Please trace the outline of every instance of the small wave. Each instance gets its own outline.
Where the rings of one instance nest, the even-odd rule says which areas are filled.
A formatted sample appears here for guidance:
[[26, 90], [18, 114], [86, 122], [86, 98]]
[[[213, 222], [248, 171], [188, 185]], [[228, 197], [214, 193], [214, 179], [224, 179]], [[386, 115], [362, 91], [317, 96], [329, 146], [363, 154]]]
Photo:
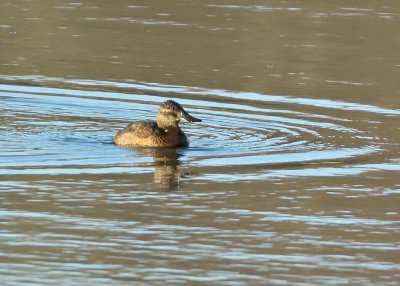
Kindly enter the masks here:
[[[103, 81], [77, 80], [33, 76], [15, 77], [1, 77], [9, 83], [0, 85], [0, 99], [4, 108], [2, 121], [7, 122], [0, 140], [7, 150], [0, 150], [2, 172], [10, 174], [67, 173], [142, 172], [158, 164], [154, 152], [148, 152], [138, 148], [124, 149], [111, 145], [111, 139], [117, 130], [133, 120], [153, 119], [160, 103], [167, 98], [174, 98], [197, 117], [204, 119], [201, 124], [181, 124], [193, 143], [189, 149], [177, 149], [176, 157], [183, 156], [183, 166], [195, 168], [214, 168], [212, 174], [203, 170], [198, 179], [227, 178], [233, 180], [252, 177], [249, 172], [263, 178], [274, 173], [286, 176], [300, 176], [317, 173], [333, 176], [338, 173], [343, 174], [364, 169], [353, 162], [361, 161], [370, 165], [379, 166], [380, 162], [374, 162], [374, 154], [384, 153], [387, 148], [396, 146], [381, 142], [383, 137], [389, 135], [376, 132], [383, 116], [399, 116], [400, 111], [355, 103], [321, 99], [310, 99], [287, 96], [209, 89], [193, 87], [136, 82], [132, 81], [123, 83]], [[40, 86], [26, 86], [18, 84], [26, 80]], [[274, 165], [286, 171], [271, 170]], [[362, 112], [362, 119], [358, 119], [356, 112]], [[313, 168], [304, 168], [304, 164], [313, 165]], [[384, 142], [390, 142], [391, 138], [385, 138]], [[12, 160], [7, 154], [13, 154]]]

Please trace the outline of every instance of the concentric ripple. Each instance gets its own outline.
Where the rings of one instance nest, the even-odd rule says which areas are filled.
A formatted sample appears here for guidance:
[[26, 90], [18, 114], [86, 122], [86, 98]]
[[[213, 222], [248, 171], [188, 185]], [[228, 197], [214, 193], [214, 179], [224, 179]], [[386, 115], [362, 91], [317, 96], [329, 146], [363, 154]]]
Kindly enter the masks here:
[[[2, 124], [0, 158], [1, 172], [5, 174], [70, 173], [128, 173], [151, 172], [165, 165], [196, 169], [196, 179], [229, 180], [258, 179], [277, 176], [332, 175], [356, 173], [372, 170], [398, 169], [398, 145], [387, 130], [379, 130], [383, 119], [398, 120], [400, 111], [352, 103], [238, 92], [135, 82], [119, 83], [36, 77], [6, 77], [11, 83], [36, 82], [38, 87], [9, 84], [0, 85], [0, 98], [3, 109], [0, 119]], [[119, 148], [111, 144], [111, 139], [115, 132], [132, 120], [152, 119], [160, 103], [168, 98], [176, 99], [190, 112], [204, 121], [199, 124], [181, 124], [191, 140], [191, 147], [168, 152], [137, 148]]]

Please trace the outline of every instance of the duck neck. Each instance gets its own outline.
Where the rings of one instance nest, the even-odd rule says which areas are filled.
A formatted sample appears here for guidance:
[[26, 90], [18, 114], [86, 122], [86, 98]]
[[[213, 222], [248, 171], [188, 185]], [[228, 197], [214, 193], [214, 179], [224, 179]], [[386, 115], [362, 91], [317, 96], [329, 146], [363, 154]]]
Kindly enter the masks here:
[[168, 120], [162, 116], [157, 115], [157, 125], [159, 128], [167, 131], [168, 130], [180, 130], [178, 123], [172, 122], [169, 120]]

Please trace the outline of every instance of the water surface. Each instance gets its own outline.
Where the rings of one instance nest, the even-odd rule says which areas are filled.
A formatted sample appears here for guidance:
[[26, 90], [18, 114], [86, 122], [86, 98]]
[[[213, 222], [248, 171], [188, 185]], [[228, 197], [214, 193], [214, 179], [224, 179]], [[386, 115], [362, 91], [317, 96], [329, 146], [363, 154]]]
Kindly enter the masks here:
[[[396, 285], [400, 282], [399, 239], [400, 111], [398, 81], [400, 71], [398, 26], [400, 6], [398, 2], [318, 1], [182, 1], [121, 1], [117, 3], [52, 1], [31, 1], [3, 1], [0, 5], [0, 131], [0, 277], [4, 285], [75, 285], [324, 285]], [[153, 119], [159, 105], [168, 98], [178, 101], [193, 115], [202, 119], [203, 123], [181, 123], [191, 142], [190, 147], [174, 149], [120, 148], [110, 143], [114, 134], [134, 119]]]

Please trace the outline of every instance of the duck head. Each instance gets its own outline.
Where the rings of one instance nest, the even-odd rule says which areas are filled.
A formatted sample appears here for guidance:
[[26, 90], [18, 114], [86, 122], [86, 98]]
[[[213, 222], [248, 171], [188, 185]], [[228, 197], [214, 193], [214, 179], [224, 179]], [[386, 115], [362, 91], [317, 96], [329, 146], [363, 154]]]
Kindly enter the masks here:
[[181, 119], [183, 119], [189, 122], [201, 122], [202, 120], [194, 117], [187, 113], [180, 104], [172, 100], [168, 100], [161, 104], [160, 108], [157, 114], [157, 123], [160, 128], [165, 128], [178, 125]]

